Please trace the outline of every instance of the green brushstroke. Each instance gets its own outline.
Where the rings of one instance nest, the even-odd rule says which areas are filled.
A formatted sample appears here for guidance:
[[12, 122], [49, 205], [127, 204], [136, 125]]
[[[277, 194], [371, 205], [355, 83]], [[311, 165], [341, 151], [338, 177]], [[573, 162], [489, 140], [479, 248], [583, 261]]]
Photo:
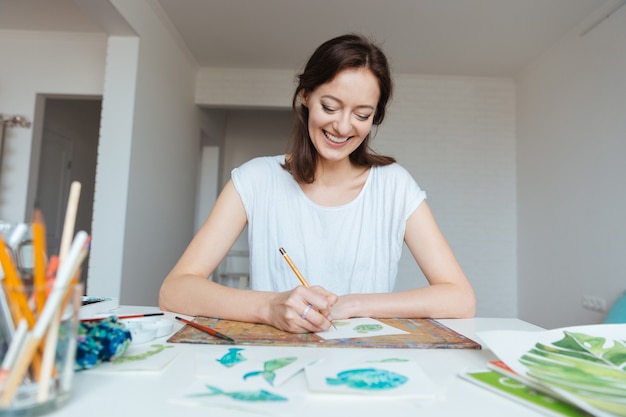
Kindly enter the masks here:
[[250, 377], [260, 375], [272, 386], [276, 375], [275, 371], [288, 365], [292, 363], [297, 360], [297, 357], [283, 357], [264, 362], [264, 369], [259, 371], [254, 371], [244, 374], [243, 379], [245, 380]]
[[138, 361], [145, 360], [150, 357], [156, 355], [160, 353], [165, 349], [174, 348], [174, 346], [168, 345], [156, 344], [150, 345], [153, 349], [140, 354], [132, 355], [125, 355], [115, 359], [111, 362], [116, 365], [128, 362]]
[[362, 324], [357, 326], [352, 329], [358, 333], [359, 333], [363, 334], [371, 332], [377, 332], [382, 330], [383, 326], [379, 324]]

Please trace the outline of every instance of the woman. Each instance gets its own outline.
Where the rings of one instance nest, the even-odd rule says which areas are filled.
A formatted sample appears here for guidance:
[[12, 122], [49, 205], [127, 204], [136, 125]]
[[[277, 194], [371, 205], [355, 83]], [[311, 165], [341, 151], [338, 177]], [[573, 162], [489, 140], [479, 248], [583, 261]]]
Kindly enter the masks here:
[[[325, 42], [314, 52], [299, 77], [292, 104], [297, 118], [288, 153], [280, 156], [256, 158], [233, 170], [231, 180], [226, 184], [208, 218], [163, 283], [159, 301], [162, 309], [188, 314], [267, 324], [293, 333], [314, 332], [329, 329], [332, 320], [354, 317], [394, 318], [467, 318], [475, 314], [475, 296], [472, 288], [436, 223], [425, 200], [426, 196], [410, 175], [390, 157], [376, 154], [369, 147], [372, 129], [383, 121], [392, 86], [387, 58], [378, 47], [360, 35], [343, 35]], [[225, 287], [207, 279], [216, 269], [247, 224], [248, 228], [251, 291]], [[407, 246], [431, 285], [402, 292], [393, 292], [403, 242]], [[279, 250], [285, 249], [312, 287], [301, 286]]]

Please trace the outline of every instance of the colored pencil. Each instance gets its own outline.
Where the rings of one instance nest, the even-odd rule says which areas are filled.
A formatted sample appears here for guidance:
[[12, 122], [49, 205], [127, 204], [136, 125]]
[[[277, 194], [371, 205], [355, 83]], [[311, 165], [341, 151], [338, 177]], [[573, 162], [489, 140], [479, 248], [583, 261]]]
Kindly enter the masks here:
[[289, 256], [284, 249], [282, 246], [279, 250], [282, 255], [303, 286], [307, 288], [311, 288], [307, 281], [293, 262]]
[[59, 260], [61, 264], [67, 255], [71, 245], [73, 237], [81, 189], [81, 183], [75, 180], [71, 185], [66, 210], [60, 244], [59, 255]]
[[[286, 252], [284, 248], [280, 247], [282, 248], [279, 248], [279, 252], [283, 255], [283, 257], [289, 265], [303, 286], [307, 288], [311, 288], [309, 284], [305, 278], [293, 262], [289, 256]], [[331, 319], [331, 324], [336, 330], [336, 327], [332, 321]]]
[[38, 318], [32, 331], [28, 332], [21, 351], [15, 365], [11, 370], [7, 378], [4, 391], [0, 394], [0, 404], [4, 407], [8, 407], [18, 387], [27, 371], [28, 367], [35, 358], [37, 350], [45, 335], [52, 321], [58, 312], [71, 281], [82, 260], [82, 256], [83, 249], [88, 239], [87, 233], [83, 231], [79, 231], [76, 235], [68, 253], [66, 260], [60, 265], [51, 293], [46, 302], [41, 314]]
[[180, 317], [176, 316], [176, 319], [185, 323], [190, 326], [202, 331], [211, 335], [233, 343], [235, 343], [235, 340], [209, 327], [190, 321]]
[[15, 329], [22, 318], [26, 319], [30, 330], [34, 326], [35, 320], [34, 316], [28, 304], [28, 296], [24, 285], [14, 264], [13, 260], [5, 246], [5, 242], [0, 234], [0, 261], [5, 275], [4, 282], [7, 300], [11, 311]]
[[32, 225], [32, 234], [34, 264], [33, 274], [34, 294], [36, 309], [38, 315], [41, 313], [47, 297], [46, 284], [46, 263], [47, 253], [45, 235], [45, 226], [43, 223], [35, 222]]

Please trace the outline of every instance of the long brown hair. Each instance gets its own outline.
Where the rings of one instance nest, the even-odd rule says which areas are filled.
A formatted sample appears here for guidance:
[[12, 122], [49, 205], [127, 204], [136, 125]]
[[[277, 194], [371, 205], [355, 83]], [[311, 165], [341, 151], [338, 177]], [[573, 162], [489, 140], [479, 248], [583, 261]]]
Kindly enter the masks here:
[[[380, 95], [373, 119], [373, 125], [381, 125], [386, 112], [386, 106], [392, 94], [392, 84], [388, 62], [386, 57], [380, 48], [363, 36], [356, 34], [347, 34], [329, 40], [320, 45], [309, 59], [303, 72], [297, 76], [298, 85], [293, 95], [292, 106], [295, 116], [294, 128], [290, 140], [290, 156], [283, 166], [300, 183], [312, 183], [315, 179], [315, 170], [318, 154], [310, 139], [308, 128], [309, 111], [300, 101], [302, 92], [311, 93], [319, 86], [331, 81], [341, 70], [350, 69], [367, 68], [374, 74], [379, 83]], [[387, 165], [396, 161], [393, 157], [376, 154], [369, 146], [371, 131], [360, 146], [349, 155], [350, 161], [354, 164], [360, 166], [378, 166]]]

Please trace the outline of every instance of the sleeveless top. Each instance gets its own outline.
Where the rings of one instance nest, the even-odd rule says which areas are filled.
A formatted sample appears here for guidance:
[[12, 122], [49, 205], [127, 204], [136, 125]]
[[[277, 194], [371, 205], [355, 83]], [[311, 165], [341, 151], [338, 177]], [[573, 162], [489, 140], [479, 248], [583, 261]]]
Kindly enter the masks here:
[[235, 188], [240, 196], [247, 215], [250, 271], [250, 287], [255, 290], [270, 291], [287, 291], [301, 284], [279, 251], [282, 246], [311, 286], [319, 285], [336, 294], [391, 292], [395, 285], [399, 259], [402, 251], [406, 221], [427, 196], [406, 170], [396, 163], [385, 166], [371, 168], [363, 188], [355, 199], [344, 205], [332, 207], [318, 205], [309, 199], [289, 172], [281, 167], [285, 155], [255, 158], [234, 169], [231, 174]]

